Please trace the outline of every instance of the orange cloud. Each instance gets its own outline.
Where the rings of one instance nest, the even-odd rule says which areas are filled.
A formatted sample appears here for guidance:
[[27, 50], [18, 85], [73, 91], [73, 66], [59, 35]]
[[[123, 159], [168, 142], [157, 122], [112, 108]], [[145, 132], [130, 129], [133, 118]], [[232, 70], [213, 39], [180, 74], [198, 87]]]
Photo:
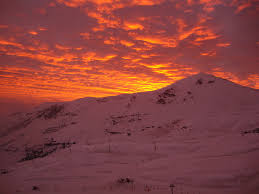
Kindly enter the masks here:
[[186, 25], [184, 20], [180, 18], [176, 19], [177, 20], [173, 19], [172, 23], [175, 23], [175, 20], [178, 26], [178, 32], [181, 33], [185, 30], [183, 29], [187, 27], [187, 25]]
[[130, 47], [134, 45], [134, 43], [124, 40], [120, 40], [120, 43], [125, 46], [128, 47]]
[[215, 56], [216, 55], [216, 51], [207, 51], [209, 52], [204, 52], [200, 53], [200, 55], [205, 56]]
[[39, 27], [38, 30], [41, 31], [47, 31], [47, 28], [43, 27]]
[[89, 39], [90, 37], [90, 33], [84, 32], [85, 33], [80, 33], [80, 36], [84, 39]]
[[144, 29], [144, 26], [140, 25], [142, 24], [136, 23], [124, 22], [124, 29], [127, 30], [139, 30], [137, 29], [142, 30]]
[[[95, 32], [98, 31], [102, 31], [107, 27], [114, 28], [118, 28], [116, 27], [120, 26], [120, 19], [117, 18], [110, 14], [108, 18], [106, 15], [107, 14], [106, 12], [107, 10], [104, 9], [104, 12], [100, 12], [94, 11], [96, 12], [92, 11], [86, 10], [86, 13], [88, 16], [93, 18], [96, 19], [99, 25], [99, 26], [93, 28], [94, 33]], [[109, 10], [107, 11], [109, 12]]]
[[8, 45], [17, 47], [23, 49], [24, 48], [22, 44], [12, 41], [2, 40], [0, 40], [0, 45], [8, 46], [6, 45]]
[[150, 36], [146, 35], [148, 36], [136, 36], [135, 38], [136, 40], [140, 40], [148, 43], [160, 45], [167, 47], [176, 47], [177, 45], [176, 40], [173, 38], [164, 37], [158, 36]]
[[[53, 69], [48, 69], [49, 74], [45, 75], [45, 79], [42, 79], [39, 74], [35, 74], [33, 80], [30, 75], [26, 76], [21, 79], [18, 78], [18, 83], [23, 87], [18, 87], [12, 84], [11, 87], [8, 76], [6, 77], [5, 81], [5, 85], [0, 85], [0, 96], [17, 96], [17, 93], [20, 97], [25, 98], [29, 94], [34, 96], [34, 98], [38, 98], [48, 100], [58, 99], [61, 100], [70, 100], [87, 96], [102, 97], [102, 96], [115, 95], [121, 93], [129, 93], [154, 90], [168, 85], [168, 81], [158, 80], [144, 74], [142, 74], [139, 76], [134, 75], [130, 75], [114, 70], [101, 70], [102, 74], [101, 76], [96, 75], [92, 74], [88, 75], [84, 72], [80, 72], [81, 76], [87, 76], [94, 80], [98, 80], [105, 85], [110, 87], [98, 86], [100, 87], [88, 85], [83, 82], [80, 82], [81, 77], [77, 74], [72, 80], [67, 80], [63, 75], [67, 72], [63, 69], [63, 73], [58, 72]], [[28, 70], [19, 68], [17, 69], [10, 69], [7, 71], [14, 73], [21, 71]], [[1, 71], [4, 69], [0, 69]]]
[[177, 39], [182, 40], [183, 40], [187, 38], [191, 35], [195, 33], [196, 31], [200, 29], [200, 27], [195, 27], [190, 30], [186, 31], [183, 31], [183, 27], [180, 27], [179, 32], [179, 38]]
[[82, 60], [85, 62], [96, 61], [94, 60], [100, 61], [104, 61], [104, 62], [109, 60], [117, 56], [116, 54], [110, 54], [103, 57], [99, 56], [96, 56], [98, 55], [94, 52], [89, 52], [85, 53], [82, 57]]
[[55, 47], [60, 50], [70, 50], [72, 48], [64, 46], [57, 44], [56, 43]]
[[150, 58], [155, 56], [159, 56], [155, 54], [141, 54], [143, 55], [139, 55], [143, 58]]
[[137, 5], [150, 6], [162, 3], [163, 2], [165, 1], [163, 0], [133, 0], [132, 3], [132, 4]]
[[199, 45], [200, 45], [199, 41], [200, 42], [207, 40], [211, 40], [219, 37], [221, 37], [214, 32], [202, 23], [206, 22], [206, 19], [202, 18], [200, 18], [200, 20], [197, 25], [187, 30], [186, 29], [187, 25], [183, 19], [178, 19], [177, 18], [176, 23], [178, 27], [178, 40], [183, 40], [191, 36], [191, 35], [195, 35], [196, 39], [193, 41], [197, 43], [193, 43]]
[[235, 12], [237, 14], [243, 10], [251, 6], [252, 4], [249, 2], [244, 2], [244, 3], [238, 6]]
[[86, 0], [56, 0], [58, 3], [66, 5], [66, 6], [75, 8], [83, 5], [88, 1]]
[[199, 27], [195, 32], [196, 35], [199, 36], [199, 37], [194, 40], [198, 42], [202, 41], [215, 39], [219, 37], [220, 36], [216, 34], [211, 30], [207, 28], [207, 29], [203, 27]]
[[214, 6], [221, 4], [223, 4], [223, 1], [221, 0], [200, 0], [200, 3], [205, 6], [202, 8], [207, 12], [212, 12], [214, 10]]
[[121, 8], [122, 4], [124, 6], [130, 6], [134, 5], [149, 6], [159, 4], [165, 1], [163, 0], [134, 0], [130, 1], [112, 0], [56, 0], [58, 3], [63, 4], [64, 4], [69, 7], [78, 7], [82, 6], [88, 2], [90, 2], [96, 4], [100, 6], [103, 6], [107, 4], [109, 5], [113, 4], [113, 6], [120, 5]]
[[104, 57], [96, 57], [95, 60], [106, 61], [107, 61], [117, 56], [116, 54], [109, 54], [111, 55], [107, 55]]
[[29, 31], [28, 33], [32, 35], [38, 35], [38, 32], [34, 31]]
[[147, 67], [154, 69], [165, 68], [166, 68], [170, 67], [170, 63], [164, 64], [151, 64], [139, 63], [139, 64], [144, 66]]
[[250, 74], [247, 79], [241, 79], [239, 78], [234, 74], [233, 73], [224, 71], [222, 68], [215, 68], [208, 73], [210, 73], [218, 77], [219, 77], [230, 80], [231, 81], [240, 85], [246, 86], [248, 87], [259, 88], [259, 75], [257, 74]]
[[92, 28], [93, 32], [104, 31], [105, 30], [105, 26], [101, 25], [100, 25], [97, 27]]
[[109, 40], [104, 40], [104, 43], [110, 45], [115, 45], [116, 41], [108, 39]]
[[228, 47], [232, 44], [228, 43], [219, 43], [215, 45], [218, 47]]
[[[216, 7], [220, 5], [233, 16], [233, 22], [242, 26], [242, 22], [238, 22], [234, 13], [243, 12], [239, 16], [245, 19], [247, 14], [245, 10], [253, 6], [253, 0], [245, 1], [236, 0], [231, 2], [219, 0], [187, 0], [183, 1], [143, 0], [122, 1], [118, 0], [53, 0], [46, 10], [50, 15], [64, 11], [71, 20], [63, 21], [57, 17], [46, 17], [38, 14], [40, 9], [32, 9], [37, 11], [35, 18], [25, 17], [27, 13], [23, 9], [19, 15], [24, 17], [27, 23], [31, 23], [30, 30], [18, 22], [13, 24], [3, 21], [5, 25], [0, 25], [1, 34], [0, 45], [1, 56], [4, 65], [0, 66], [0, 96], [14, 96], [25, 97], [29, 95], [36, 98], [47, 99], [69, 100], [89, 96], [98, 97], [123, 93], [141, 92], [158, 89], [185, 77], [193, 74], [205, 67], [211, 68], [213, 63], [216, 68], [222, 59], [225, 70], [231, 62], [236, 62], [238, 57], [231, 52], [238, 50], [238, 45], [239, 33], [236, 29], [234, 38], [226, 35], [228, 30], [224, 30], [225, 21], [218, 26], [215, 22], [218, 15], [210, 12], [217, 11]], [[213, 68], [210, 73], [235, 81], [240, 84], [258, 88], [258, 77], [256, 73], [248, 75], [247, 79], [241, 80], [232, 72], [226, 72], [222, 69]], [[247, 61], [246, 65], [249, 73], [249, 66], [254, 67], [252, 53], [248, 47], [241, 52], [249, 52], [248, 58], [246, 54], [241, 60]], [[75, 12], [80, 12], [80, 16], [76, 16]], [[249, 29], [242, 29], [243, 34]], [[253, 36], [250, 40], [257, 40]], [[36, 17], [43, 18], [38, 21]], [[86, 23], [80, 24], [85, 19]], [[200, 6], [204, 9], [196, 9]], [[256, 41], [256, 49], [259, 41]], [[78, 25], [73, 26], [80, 21]], [[34, 36], [28, 36], [28, 33]], [[225, 56], [221, 55], [223, 51]]]

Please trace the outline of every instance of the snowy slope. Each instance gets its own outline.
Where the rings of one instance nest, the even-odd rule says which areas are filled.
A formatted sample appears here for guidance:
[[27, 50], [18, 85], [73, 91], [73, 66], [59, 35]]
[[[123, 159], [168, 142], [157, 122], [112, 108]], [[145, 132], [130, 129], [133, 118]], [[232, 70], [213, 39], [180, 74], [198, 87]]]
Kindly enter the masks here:
[[[177, 82], [165, 88], [156, 91], [101, 98], [84, 98], [70, 102], [58, 103], [47, 103], [35, 108], [32, 112], [12, 115], [1, 130], [0, 139], [0, 150], [1, 156], [0, 167], [2, 173], [0, 177], [0, 193], [33, 193], [37, 191], [43, 193], [155, 193], [171, 193], [169, 185], [174, 184], [174, 193], [205, 194], [254, 194], [259, 193], [259, 140], [259, 91], [241, 86], [220, 78], [200, 73]], [[26, 158], [26, 148], [30, 148], [50, 154], [34, 159]], [[123, 182], [120, 178], [128, 178], [134, 182]], [[51, 139], [57, 143], [47, 144]]]

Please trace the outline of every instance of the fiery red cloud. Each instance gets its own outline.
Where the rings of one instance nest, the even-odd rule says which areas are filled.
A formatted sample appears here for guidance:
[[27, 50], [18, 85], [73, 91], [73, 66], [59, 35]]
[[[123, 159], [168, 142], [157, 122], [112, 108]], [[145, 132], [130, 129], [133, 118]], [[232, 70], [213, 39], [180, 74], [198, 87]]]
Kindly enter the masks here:
[[46, 0], [28, 0], [24, 2], [17, 0], [12, 1], [2, 0], [0, 6], [0, 98], [36, 99], [40, 101], [69, 100], [89, 96], [101, 97], [123, 93], [129, 93], [153, 90], [163, 87], [185, 77], [201, 71], [210, 73], [233, 81], [239, 84], [259, 89], [259, 66], [258, 62], [259, 32], [258, 12], [259, 8], [257, 0]]

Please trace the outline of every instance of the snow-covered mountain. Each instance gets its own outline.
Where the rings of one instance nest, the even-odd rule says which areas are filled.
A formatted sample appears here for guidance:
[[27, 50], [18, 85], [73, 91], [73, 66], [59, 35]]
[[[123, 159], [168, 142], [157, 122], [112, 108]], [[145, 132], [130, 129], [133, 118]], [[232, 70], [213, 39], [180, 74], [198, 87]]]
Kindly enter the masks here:
[[104, 193], [161, 193], [170, 194], [172, 188], [174, 194], [186, 193], [193, 194], [254, 194], [259, 193], [259, 91], [238, 85], [226, 80], [206, 74], [200, 73], [177, 82], [165, 88], [156, 91], [132, 94], [126, 94], [103, 98], [84, 98], [70, 102], [58, 103], [47, 103], [35, 108], [32, 112], [14, 114], [10, 116], [8, 122], [2, 127], [0, 137], [0, 151], [1, 155], [0, 166], [1, 171], [0, 180], [0, 193], [33, 193], [37, 191], [43, 193], [87, 193], [91, 194]]

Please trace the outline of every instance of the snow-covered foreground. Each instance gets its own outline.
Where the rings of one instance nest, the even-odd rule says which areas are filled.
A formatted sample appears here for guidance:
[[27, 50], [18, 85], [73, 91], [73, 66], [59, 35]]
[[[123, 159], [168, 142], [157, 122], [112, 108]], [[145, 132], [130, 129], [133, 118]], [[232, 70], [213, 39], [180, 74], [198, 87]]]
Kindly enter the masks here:
[[36, 108], [33, 112], [13, 115], [10, 120], [1, 131], [0, 145], [1, 153], [0, 167], [1, 171], [0, 180], [0, 193], [71, 193], [105, 194], [114, 193], [147, 193], [168, 194], [172, 193], [169, 185], [174, 184], [173, 194], [254, 194], [259, 193], [259, 94], [258, 90], [242, 87], [225, 80], [204, 74], [198, 74], [157, 91], [103, 98], [87, 98], [65, 103], [51, 104], [45, 104]]

